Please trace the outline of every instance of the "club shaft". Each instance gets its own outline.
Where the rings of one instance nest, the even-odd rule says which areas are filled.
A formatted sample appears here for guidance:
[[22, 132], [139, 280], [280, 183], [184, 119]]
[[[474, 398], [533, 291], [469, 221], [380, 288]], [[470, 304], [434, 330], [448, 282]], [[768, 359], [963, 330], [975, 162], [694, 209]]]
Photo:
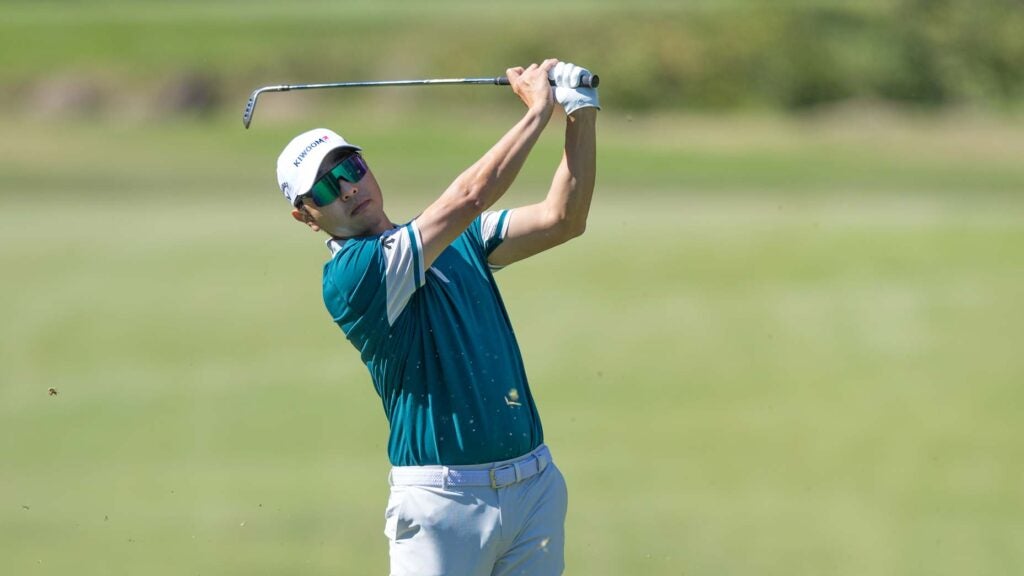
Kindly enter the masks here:
[[477, 84], [497, 84], [496, 78], [464, 78], [460, 79], [434, 79], [412, 80], [380, 81], [350, 82], [310, 84], [286, 85], [266, 87], [261, 90], [265, 91], [281, 91], [336, 88], [371, 87], [384, 87], [430, 85]]
[[[331, 88], [372, 87], [405, 86], [474, 84], [509, 85], [508, 77], [500, 77], [428, 79], [384, 81], [371, 81], [349, 82], [269, 86], [261, 89], [261, 91], [282, 91]], [[580, 84], [585, 87], [596, 87], [600, 79], [595, 75], [588, 75], [581, 78]], [[554, 80], [550, 80], [551, 85], [554, 85]]]
[[[282, 85], [260, 87], [253, 91], [247, 103], [243, 116], [243, 123], [246, 129], [250, 125], [258, 96], [264, 92], [279, 92], [305, 90], [339, 88], [378, 87], [416, 86], [431, 85], [509, 85], [509, 79], [503, 75], [498, 77], [426, 79], [412, 80], [377, 81], [346, 82], [330, 83]], [[599, 85], [599, 77], [595, 75], [584, 75], [580, 80], [580, 86], [595, 88]], [[549, 81], [554, 86], [554, 80]]]

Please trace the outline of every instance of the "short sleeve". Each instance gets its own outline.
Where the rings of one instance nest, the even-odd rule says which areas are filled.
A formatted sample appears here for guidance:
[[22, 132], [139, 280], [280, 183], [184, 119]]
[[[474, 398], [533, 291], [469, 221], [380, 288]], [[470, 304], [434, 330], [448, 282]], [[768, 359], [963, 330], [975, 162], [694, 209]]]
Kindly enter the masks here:
[[385, 278], [387, 294], [387, 315], [389, 324], [393, 324], [408, 303], [416, 289], [423, 286], [425, 281], [422, 240], [415, 220], [382, 236], [381, 240], [385, 265]]
[[412, 222], [373, 238], [347, 240], [325, 267], [323, 296], [326, 305], [335, 321], [341, 324], [343, 329], [367, 315], [386, 315], [388, 324], [392, 325], [407, 305], [416, 289], [425, 284], [421, 239], [416, 223]]
[[[480, 217], [480, 227], [481, 239], [484, 249], [484, 255], [486, 259], [502, 242], [506, 236], [511, 213], [511, 210], [502, 210], [500, 211], [485, 211]], [[493, 271], [501, 268], [498, 266], [490, 265]]]

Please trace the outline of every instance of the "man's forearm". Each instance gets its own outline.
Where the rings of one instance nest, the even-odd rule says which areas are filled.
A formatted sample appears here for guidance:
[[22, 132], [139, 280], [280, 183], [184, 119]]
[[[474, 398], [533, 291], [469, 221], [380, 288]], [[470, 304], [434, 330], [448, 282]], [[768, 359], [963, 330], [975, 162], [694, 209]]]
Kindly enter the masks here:
[[567, 118], [563, 159], [553, 179], [552, 185], [545, 202], [555, 214], [570, 235], [580, 235], [585, 228], [596, 178], [596, 123], [597, 111], [593, 108], [585, 108], [577, 111]]
[[484, 156], [462, 174], [457, 182], [462, 186], [466, 193], [474, 198], [482, 211], [498, 200], [508, 189], [517, 176], [551, 116], [551, 109], [548, 107], [529, 110]]

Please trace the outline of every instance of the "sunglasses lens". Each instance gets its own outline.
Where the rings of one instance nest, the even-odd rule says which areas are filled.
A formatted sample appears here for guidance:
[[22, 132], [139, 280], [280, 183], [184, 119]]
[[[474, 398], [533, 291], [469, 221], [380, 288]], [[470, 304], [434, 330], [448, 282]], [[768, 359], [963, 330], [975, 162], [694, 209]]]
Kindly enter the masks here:
[[341, 179], [351, 183], [357, 183], [364, 177], [368, 169], [362, 157], [357, 154], [352, 154], [343, 160], [322, 177], [314, 183], [309, 194], [316, 205], [322, 207], [331, 203], [339, 197], [341, 193], [337, 180]]
[[336, 179], [339, 178], [351, 183], [356, 183], [360, 181], [367, 172], [367, 167], [362, 157], [358, 154], [353, 154], [347, 157], [332, 169], [331, 173]]
[[317, 181], [313, 186], [310, 192], [310, 195], [313, 201], [319, 208], [331, 204], [334, 200], [338, 198], [340, 191], [335, 180], [329, 177], [325, 177]]

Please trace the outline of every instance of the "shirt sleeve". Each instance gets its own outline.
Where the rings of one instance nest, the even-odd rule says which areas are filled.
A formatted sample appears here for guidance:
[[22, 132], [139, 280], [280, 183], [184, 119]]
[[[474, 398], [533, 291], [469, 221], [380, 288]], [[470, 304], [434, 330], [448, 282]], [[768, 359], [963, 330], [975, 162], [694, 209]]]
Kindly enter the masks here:
[[352, 324], [367, 315], [383, 292], [382, 276], [381, 271], [383, 267], [380, 250], [376, 243], [360, 240], [345, 241], [345, 246], [324, 266], [323, 293], [324, 302], [333, 319], [348, 333]]
[[422, 240], [415, 219], [413, 221], [384, 235], [381, 240], [384, 258], [387, 299], [387, 314], [388, 322], [391, 326], [405, 308], [416, 289], [423, 286], [425, 281]]
[[388, 325], [392, 325], [406, 307], [415, 291], [425, 283], [421, 239], [416, 223], [412, 222], [375, 238], [346, 241], [345, 246], [325, 267], [324, 300], [335, 321], [348, 333], [355, 323], [369, 316], [386, 317]]
[[[485, 259], [502, 243], [506, 236], [508, 231], [508, 227], [512, 210], [502, 210], [498, 211], [486, 211], [479, 217], [480, 221], [480, 227], [481, 241], [484, 248], [484, 255]], [[491, 270], [496, 271], [503, 267], [487, 263]]]

